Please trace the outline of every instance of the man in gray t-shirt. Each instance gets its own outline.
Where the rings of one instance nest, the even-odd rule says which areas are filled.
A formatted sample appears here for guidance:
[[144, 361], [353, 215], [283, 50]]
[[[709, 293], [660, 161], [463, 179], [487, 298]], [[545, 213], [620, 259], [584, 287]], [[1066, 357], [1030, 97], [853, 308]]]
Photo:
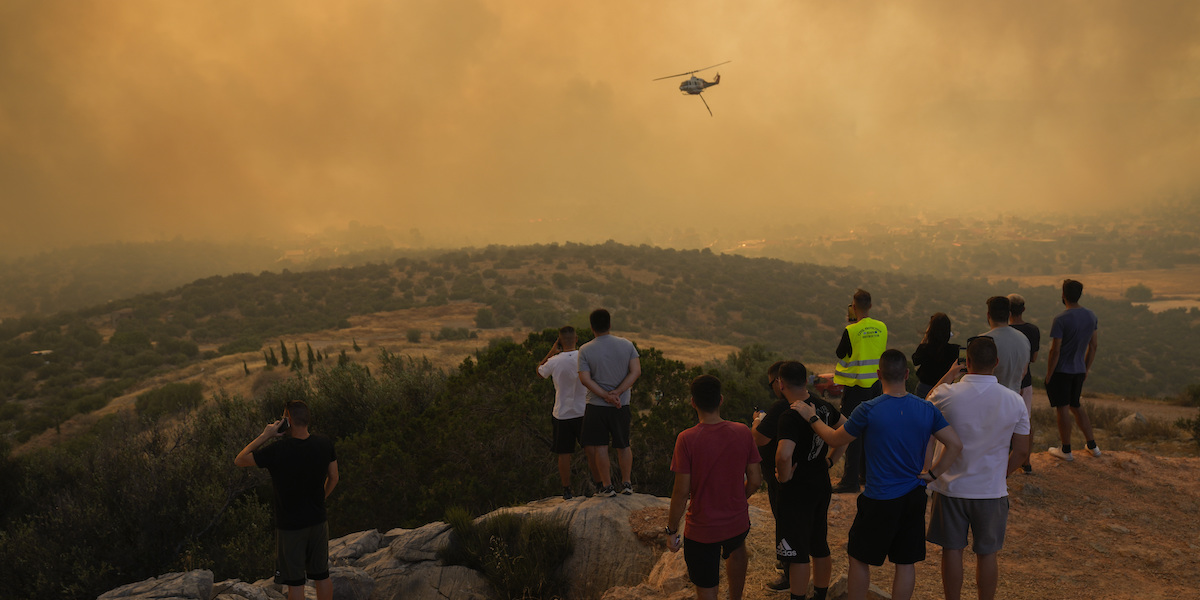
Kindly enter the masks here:
[[608, 448], [610, 444], [617, 452], [622, 481], [622, 494], [632, 495], [631, 471], [632, 467], [632, 454], [629, 440], [631, 417], [629, 405], [631, 396], [630, 389], [641, 373], [639, 354], [631, 341], [610, 334], [611, 316], [606, 309], [597, 309], [588, 317], [596, 338], [581, 347], [578, 356], [579, 379], [587, 390], [587, 405], [585, 409], [581, 438], [592, 471], [601, 478], [596, 484], [599, 495], [612, 497], [616, 492], [611, 480]]
[[994, 374], [1000, 384], [1017, 393], [1021, 394], [1021, 383], [1028, 368], [1031, 348], [1028, 338], [1018, 330], [1009, 325], [1010, 309], [1010, 300], [1005, 296], [993, 296], [987, 300], [988, 311], [987, 318], [991, 330], [981, 335], [993, 338], [997, 348], [999, 363], [995, 369]]

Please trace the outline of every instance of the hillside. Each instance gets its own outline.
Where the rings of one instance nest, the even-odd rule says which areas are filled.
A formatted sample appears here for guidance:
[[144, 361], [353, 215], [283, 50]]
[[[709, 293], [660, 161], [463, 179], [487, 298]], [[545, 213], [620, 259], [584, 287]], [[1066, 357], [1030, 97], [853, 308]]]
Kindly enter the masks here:
[[[1045, 328], [1059, 308], [1057, 289], [971, 279], [948, 279], [792, 263], [776, 260], [608, 243], [597, 247], [573, 244], [461, 250], [425, 260], [402, 258], [390, 263], [321, 271], [245, 274], [202, 279], [166, 292], [147, 294], [47, 317], [29, 316], [0, 322], [0, 431], [11, 443], [21, 443], [77, 414], [95, 411], [156, 377], [223, 356], [278, 350], [279, 342], [322, 344], [313, 334], [352, 327], [351, 318], [422, 308], [453, 307], [475, 311], [469, 322], [416, 335], [489, 339], [572, 323], [585, 327], [587, 312], [598, 305], [613, 309], [616, 327], [634, 336], [662, 335], [733, 347], [760, 345], [767, 350], [816, 363], [828, 363], [844, 322], [844, 307], [856, 286], [870, 290], [876, 300], [873, 314], [889, 324], [891, 347], [914, 349], [932, 312], [949, 313], [961, 340], [985, 330], [984, 301], [990, 295], [1019, 291], [1028, 299], [1027, 319]], [[1172, 310], [1156, 313], [1130, 303], [1089, 296], [1085, 287], [1085, 304], [1101, 315], [1101, 349], [1088, 384], [1089, 391], [1141, 396], [1172, 396], [1200, 378], [1200, 350], [1178, 333], [1196, 328], [1200, 310]], [[346, 337], [323, 333], [325, 340], [346, 344]]]

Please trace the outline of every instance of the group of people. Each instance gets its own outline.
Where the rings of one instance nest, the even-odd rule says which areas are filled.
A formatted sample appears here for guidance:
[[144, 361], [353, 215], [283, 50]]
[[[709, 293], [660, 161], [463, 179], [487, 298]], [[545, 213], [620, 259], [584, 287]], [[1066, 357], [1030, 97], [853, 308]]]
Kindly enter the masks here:
[[[969, 339], [964, 349], [952, 343], [949, 317], [936, 313], [913, 359], [921, 383], [916, 394], [907, 392], [908, 360], [902, 351], [887, 348], [887, 325], [870, 316], [871, 294], [858, 289], [849, 308], [848, 322], [836, 351], [835, 381], [844, 387], [841, 409], [808, 393], [808, 370], [798, 361], [782, 361], [769, 367], [768, 382], [777, 401], [766, 411], [757, 412], [750, 427], [721, 418], [721, 382], [705, 375], [692, 381], [691, 398], [699, 423], [678, 435], [671, 466], [675, 479], [666, 529], [672, 551], [681, 548], [698, 598], [716, 599], [720, 560], [725, 560], [729, 598], [741, 598], [749, 564], [744, 543], [750, 527], [747, 498], [765, 481], [776, 526], [776, 558], [783, 575], [766, 587], [802, 599], [824, 600], [831, 582], [832, 560], [828, 537], [828, 511], [832, 493], [858, 493], [856, 514], [848, 535], [848, 599], [866, 598], [871, 568], [889, 560], [895, 565], [892, 598], [909, 599], [915, 586], [915, 564], [925, 559], [927, 541], [942, 547], [942, 586], [946, 599], [961, 598], [964, 551], [969, 541], [976, 558], [976, 581], [980, 599], [994, 598], [998, 583], [998, 553], [1003, 546], [1009, 507], [1006, 479], [1018, 471], [1030, 472], [1032, 378], [1028, 369], [1037, 360], [1040, 330], [1023, 320], [1025, 300], [1017, 294], [987, 299], [989, 331]], [[1093, 312], [1079, 305], [1083, 284], [1067, 279], [1062, 285], [1063, 312], [1054, 319], [1045, 382], [1051, 406], [1055, 408], [1062, 445], [1048, 449], [1051, 456], [1072, 461], [1070, 438], [1072, 416], [1083, 432], [1091, 455], [1101, 456], [1080, 401], [1082, 384], [1097, 352], [1097, 320]], [[829, 471], [844, 456], [842, 479], [834, 486]], [[680, 533], [679, 522], [686, 512], [685, 527]]]
[[[908, 359], [902, 351], [887, 348], [887, 325], [870, 316], [871, 294], [857, 289], [836, 354], [835, 382], [843, 386], [841, 409], [808, 393], [809, 371], [799, 361], [780, 361], [767, 370], [775, 402], [767, 411], [756, 412], [751, 426], [721, 418], [721, 381], [710, 374], [697, 377], [689, 386], [698, 424], [678, 434], [671, 465], [675, 478], [665, 531], [672, 551], [681, 549], [699, 599], [716, 599], [721, 559], [725, 561], [730, 599], [741, 598], [749, 562], [744, 543], [750, 527], [747, 499], [765, 483], [776, 524], [776, 556], [784, 574], [768, 588], [790, 592], [792, 600], [806, 598], [811, 577], [815, 600], [824, 600], [833, 574], [828, 534], [828, 511], [832, 493], [861, 492], [848, 538], [848, 598], [865, 599], [872, 566], [894, 563], [893, 598], [909, 599], [915, 584], [915, 563], [925, 559], [925, 541], [941, 546], [945, 597], [960, 598], [968, 531], [977, 561], [979, 598], [994, 598], [998, 577], [997, 553], [1003, 546], [1008, 510], [1006, 477], [1022, 468], [1029, 473], [1031, 389], [1029, 366], [1037, 360], [1041, 332], [1022, 320], [1025, 300], [1016, 294], [987, 299], [989, 331], [967, 341], [964, 359], [951, 339], [950, 319], [942, 312], [932, 316], [924, 339], [912, 356], [921, 383], [915, 395], [907, 391]], [[621, 494], [631, 495], [630, 390], [641, 374], [638, 351], [630, 341], [611, 334], [611, 314], [600, 308], [588, 317], [595, 338], [577, 349], [575, 329], [564, 327], [537, 372], [554, 380], [553, 439], [565, 500], [573, 497], [570, 465], [576, 442], [585, 449], [594, 494], [611, 497], [619, 494], [610, 474], [609, 448], [616, 450]], [[314, 580], [318, 600], [331, 599], [325, 501], [338, 482], [337, 457], [330, 439], [309, 433], [310, 409], [302, 402], [289, 402], [281, 419], [267, 425], [234, 459], [235, 465], [269, 469], [276, 499], [277, 583], [287, 585], [289, 599], [303, 599], [305, 580]], [[1086, 412], [1080, 406], [1081, 389], [1098, 349], [1096, 314], [1079, 305], [1083, 284], [1069, 279], [1062, 284], [1064, 311], [1053, 320], [1045, 383], [1062, 442], [1048, 452], [1061, 460], [1072, 461], [1071, 418], [1083, 431], [1089, 453], [1100, 456]], [[830, 470], [844, 456], [843, 477], [834, 487]], [[932, 497], [931, 518], [926, 529], [925, 511]]]

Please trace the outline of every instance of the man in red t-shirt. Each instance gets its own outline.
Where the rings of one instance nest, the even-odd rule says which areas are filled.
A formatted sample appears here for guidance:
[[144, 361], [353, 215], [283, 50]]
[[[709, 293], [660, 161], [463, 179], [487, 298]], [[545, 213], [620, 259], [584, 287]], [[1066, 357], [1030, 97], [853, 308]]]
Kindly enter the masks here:
[[683, 546], [689, 577], [697, 589], [697, 599], [716, 600], [718, 591], [720, 559], [725, 558], [730, 600], [739, 600], [742, 596], [748, 564], [745, 543], [750, 524], [747, 499], [762, 485], [761, 458], [749, 428], [743, 424], [723, 420], [718, 412], [722, 401], [720, 380], [710, 375], [702, 375], [691, 382], [691, 402], [697, 413], [700, 423], [678, 434], [671, 467], [675, 478], [666, 530], [672, 552], [678, 551], [681, 543], [678, 524], [686, 506], [687, 512]]

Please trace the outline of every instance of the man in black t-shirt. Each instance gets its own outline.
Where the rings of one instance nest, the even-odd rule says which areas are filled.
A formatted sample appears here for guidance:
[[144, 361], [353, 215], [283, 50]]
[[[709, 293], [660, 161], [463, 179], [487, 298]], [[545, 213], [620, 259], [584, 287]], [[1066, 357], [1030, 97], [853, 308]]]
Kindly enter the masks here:
[[[303, 600], [306, 579], [313, 579], [318, 600], [331, 600], [333, 588], [329, 576], [325, 499], [338, 483], [337, 459], [332, 442], [326, 437], [309, 434], [310, 411], [305, 403], [297, 401], [287, 403], [283, 419], [267, 425], [261, 434], [241, 451], [234, 460], [237, 466], [266, 468], [270, 473], [274, 490], [277, 537], [277, 566], [274, 582], [288, 586], [288, 600]], [[281, 438], [277, 443], [262, 447], [268, 440]]]
[[779, 373], [781, 391], [791, 408], [800, 403], [809, 403], [815, 407], [816, 413], [808, 423], [796, 410], [787, 410], [780, 418], [775, 463], [779, 485], [779, 509], [777, 519], [777, 558], [789, 565], [790, 592], [793, 599], [804, 598], [808, 588], [811, 556], [815, 594], [812, 600], [824, 600], [831, 580], [832, 562], [828, 539], [828, 511], [832, 490], [829, 473], [830, 466], [847, 450], [845, 445], [830, 450], [824, 440], [813, 432], [811, 424], [819, 419], [832, 428], [837, 428], [846, 419], [832, 404], [810, 395], [807, 388], [807, 371], [801, 363], [792, 361], [781, 366]]
[[[763, 477], [767, 487], [768, 497], [772, 513], [777, 524], [779, 520], [778, 505], [778, 483], [775, 477], [773, 465], [778, 441], [778, 424], [780, 416], [789, 408], [788, 402], [783, 398], [779, 388], [778, 371], [785, 361], [778, 361], [768, 368], [768, 383], [775, 401], [766, 411], [756, 411], [753, 422], [750, 428], [764, 465]], [[780, 562], [777, 566], [782, 572], [781, 576], [774, 581], [764, 585], [768, 590], [780, 592], [789, 589], [787, 564]]]

